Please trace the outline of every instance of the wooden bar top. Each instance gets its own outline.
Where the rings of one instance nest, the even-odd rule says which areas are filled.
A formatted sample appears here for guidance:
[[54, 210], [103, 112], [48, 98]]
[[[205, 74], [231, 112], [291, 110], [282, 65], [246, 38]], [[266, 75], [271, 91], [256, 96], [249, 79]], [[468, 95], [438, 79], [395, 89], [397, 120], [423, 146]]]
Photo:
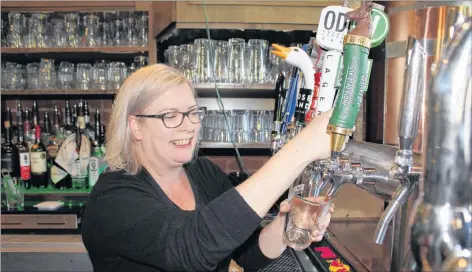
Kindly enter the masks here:
[[87, 252], [81, 238], [81, 235], [77, 234], [73, 235], [50, 235], [28, 234], [20, 234], [22, 235], [14, 234], [1, 234], [1, 252], [65, 252], [85, 253]]

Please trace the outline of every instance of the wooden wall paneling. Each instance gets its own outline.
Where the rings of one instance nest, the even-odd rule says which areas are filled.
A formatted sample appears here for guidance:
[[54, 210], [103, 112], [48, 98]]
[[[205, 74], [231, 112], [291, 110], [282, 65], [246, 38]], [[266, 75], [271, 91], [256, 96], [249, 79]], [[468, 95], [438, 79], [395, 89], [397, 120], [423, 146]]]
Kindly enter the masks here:
[[[300, 30], [305, 31], [311, 31], [316, 32], [318, 24], [280, 24], [252, 23], [223, 23], [219, 22], [217, 23], [213, 22], [209, 22], [208, 26], [210, 30], [211, 29], [252, 29], [265, 30], [288, 31]], [[183, 29], [188, 28], [205, 29], [206, 27], [205, 22], [191, 22], [177, 22], [175, 26]]]
[[152, 36], [155, 37], [170, 25], [176, 21], [176, 2], [172, 1], [157, 1], [153, 3], [153, 20], [151, 21], [152, 25], [154, 31]]
[[[281, 6], [302, 7], [324, 7], [334, 5], [340, 5], [340, 1], [206, 1], [206, 5], [216, 5], [249, 6]], [[190, 4], [197, 5], [203, 5], [203, 1], [186, 1]], [[359, 2], [357, 1], [347, 1], [350, 3]]]
[[[216, 23], [249, 23], [272, 24], [302, 24], [315, 25], [318, 23], [320, 13], [323, 7], [317, 6], [310, 7], [282, 6], [260, 6], [254, 5], [250, 6], [225, 4], [223, 5], [214, 4], [210, 5], [206, 5], [206, 8], [209, 22]], [[176, 22], [190, 22], [192, 23], [205, 22], [204, 7], [202, 4], [196, 4], [199, 2], [177, 2], [176, 17]]]

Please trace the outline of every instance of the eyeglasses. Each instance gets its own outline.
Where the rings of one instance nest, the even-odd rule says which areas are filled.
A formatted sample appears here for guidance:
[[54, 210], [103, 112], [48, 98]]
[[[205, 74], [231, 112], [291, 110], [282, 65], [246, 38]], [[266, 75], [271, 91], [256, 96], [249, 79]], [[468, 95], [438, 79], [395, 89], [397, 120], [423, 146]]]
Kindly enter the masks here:
[[145, 118], [152, 118], [161, 119], [163, 123], [166, 128], [174, 128], [178, 127], [183, 123], [184, 117], [187, 117], [191, 123], [196, 124], [201, 122], [205, 116], [206, 113], [205, 108], [197, 108], [191, 110], [187, 112], [169, 112], [161, 114], [155, 115], [136, 115], [136, 117]]

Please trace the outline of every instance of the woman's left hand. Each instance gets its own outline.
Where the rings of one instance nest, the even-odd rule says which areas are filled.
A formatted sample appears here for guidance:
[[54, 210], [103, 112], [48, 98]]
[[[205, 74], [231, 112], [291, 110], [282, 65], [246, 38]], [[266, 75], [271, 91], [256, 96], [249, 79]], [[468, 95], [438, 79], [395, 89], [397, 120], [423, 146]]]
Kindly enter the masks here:
[[[314, 230], [312, 233], [312, 240], [313, 242], [317, 242], [321, 241], [325, 233], [327, 228], [329, 225], [331, 217], [331, 213], [334, 212], [334, 203], [333, 203], [329, 211], [324, 217], [319, 224], [318, 230]], [[291, 206], [288, 200], [284, 200], [280, 205], [278, 217], [280, 218], [282, 222], [285, 222], [285, 218], [290, 210]], [[315, 216], [313, 220], [317, 220]]]

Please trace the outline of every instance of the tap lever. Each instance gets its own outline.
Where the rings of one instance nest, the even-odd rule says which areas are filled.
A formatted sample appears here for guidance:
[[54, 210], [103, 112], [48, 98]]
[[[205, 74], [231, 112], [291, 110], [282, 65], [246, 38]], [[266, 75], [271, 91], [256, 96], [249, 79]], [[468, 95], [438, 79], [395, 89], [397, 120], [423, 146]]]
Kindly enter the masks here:
[[382, 244], [386, 234], [389, 224], [393, 218], [396, 212], [403, 204], [407, 198], [409, 193], [410, 187], [407, 181], [398, 188], [389, 204], [386, 209], [383, 213], [381, 218], [377, 226], [374, 236], [374, 242], [378, 244]]
[[408, 39], [406, 64], [405, 66], [403, 88], [402, 100], [399, 119], [399, 144], [401, 150], [412, 150], [414, 141], [418, 133], [418, 126], [423, 97], [425, 86], [425, 74], [426, 52], [425, 50], [418, 40], [410, 36]]

